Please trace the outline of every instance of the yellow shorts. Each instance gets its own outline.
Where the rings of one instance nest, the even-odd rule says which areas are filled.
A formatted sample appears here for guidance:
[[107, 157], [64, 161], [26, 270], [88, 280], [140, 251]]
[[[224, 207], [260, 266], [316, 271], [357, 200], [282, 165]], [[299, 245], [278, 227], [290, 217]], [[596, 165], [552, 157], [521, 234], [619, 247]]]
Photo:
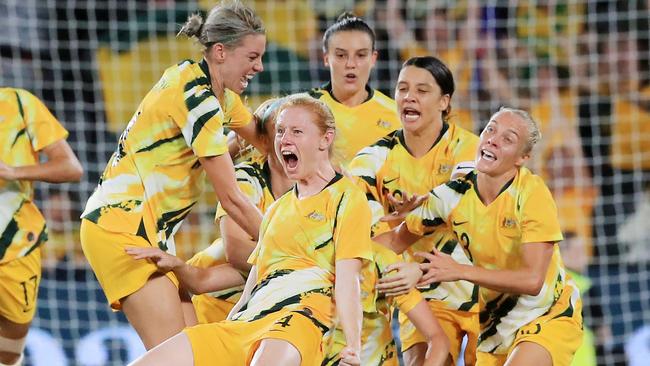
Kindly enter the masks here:
[[579, 298], [572, 307], [570, 303], [571, 293], [565, 290], [558, 300], [547, 313], [519, 329], [514, 341], [507, 354], [493, 354], [482, 352], [477, 353], [478, 365], [500, 366], [505, 363], [509, 355], [519, 343], [530, 342], [538, 344], [547, 350], [551, 355], [554, 366], [567, 366], [571, 365], [572, 360], [583, 339], [582, 304]]
[[[465, 365], [474, 365], [476, 362], [476, 347], [480, 328], [478, 312], [470, 312], [454, 310], [449, 309], [444, 303], [438, 300], [427, 300], [430, 308], [450, 341], [450, 353], [455, 364], [457, 363], [461, 349], [464, 336], [467, 335], [468, 340], [464, 355]], [[425, 339], [412, 324], [406, 315], [401, 312], [399, 313], [400, 331], [400, 337], [402, 344], [402, 350], [405, 351], [417, 343], [426, 343]]]
[[12, 322], [19, 324], [25, 324], [31, 322], [34, 316], [36, 309], [36, 303], [41, 276], [41, 249], [37, 248], [26, 256], [17, 258], [5, 263], [0, 264], [0, 315]]
[[[82, 219], [80, 234], [82, 249], [104, 292], [110, 306], [115, 310], [121, 310], [121, 300], [144, 286], [151, 276], [157, 272], [157, 267], [151, 262], [144, 260], [136, 260], [125, 252], [126, 246], [151, 247], [150, 243], [145, 239], [139, 236], [131, 234], [110, 232], [90, 221]], [[178, 287], [178, 280], [171, 271], [165, 275]]]
[[321, 344], [324, 330], [316, 325], [317, 320], [310, 315], [311, 311], [307, 307], [299, 311], [286, 309], [267, 315], [260, 319], [248, 322], [244, 321], [226, 321], [210, 324], [203, 324], [188, 328], [183, 331], [189, 338], [192, 346], [195, 366], [208, 365], [235, 366], [248, 365], [262, 340], [267, 339], [280, 339], [289, 342], [300, 352], [302, 361], [300, 366], [320, 366], [323, 356]]
[[235, 304], [214, 297], [207, 294], [197, 295], [192, 297], [192, 301], [198, 320], [199, 324], [215, 323], [226, 319], [228, 314]]
[[[395, 345], [388, 320], [384, 314], [378, 312], [374, 313], [364, 313], [361, 340], [362, 345], [361, 358], [361, 365], [369, 365], [396, 366], [399, 364]], [[323, 339], [323, 346], [326, 356], [321, 366], [329, 366], [338, 365], [340, 359], [339, 355], [341, 351], [346, 345], [345, 337], [343, 332], [339, 327]]]

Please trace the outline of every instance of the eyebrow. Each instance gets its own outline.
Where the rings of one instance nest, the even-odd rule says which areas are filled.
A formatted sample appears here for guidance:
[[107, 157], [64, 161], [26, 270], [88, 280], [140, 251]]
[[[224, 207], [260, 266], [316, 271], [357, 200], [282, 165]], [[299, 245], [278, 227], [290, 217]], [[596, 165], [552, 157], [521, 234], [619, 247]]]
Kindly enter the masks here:
[[[351, 52], [356, 52], [365, 51], [369, 52], [370, 50], [370, 48], [361, 48], [363, 49], [359, 49], [350, 51]], [[348, 52], [348, 50], [347, 49], [339, 48], [335, 48], [335, 52]]]

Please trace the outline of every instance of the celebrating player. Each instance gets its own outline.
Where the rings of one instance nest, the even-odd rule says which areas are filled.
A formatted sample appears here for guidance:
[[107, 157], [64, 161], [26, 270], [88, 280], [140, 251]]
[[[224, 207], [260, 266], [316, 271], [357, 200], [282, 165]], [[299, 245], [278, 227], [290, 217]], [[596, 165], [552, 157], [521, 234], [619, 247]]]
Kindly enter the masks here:
[[[454, 86], [453, 76], [444, 63], [434, 57], [414, 57], [405, 62], [400, 72], [395, 91], [395, 98], [403, 129], [392, 132], [372, 145], [360, 151], [349, 165], [349, 173], [356, 177], [359, 185], [367, 193], [375, 221], [393, 210], [392, 199], [401, 200], [406, 198], [407, 193], [420, 195], [449, 180], [454, 167], [461, 162], [473, 160], [478, 144], [478, 137], [454, 124], [448, 123]], [[465, 281], [434, 284], [425, 288], [420, 288], [450, 341], [450, 350], [453, 361], [457, 362], [464, 335], [468, 336], [465, 358], [466, 364], [474, 364], [475, 347], [478, 334], [477, 287]], [[451, 255], [458, 261], [469, 265], [469, 261], [449, 230], [438, 230], [436, 234], [423, 238], [410, 248], [404, 257], [411, 261], [418, 261], [412, 254], [417, 251], [431, 252], [435, 248]], [[420, 365], [427, 349], [426, 341], [401, 312], [400, 317], [400, 335], [406, 365]], [[380, 285], [381, 290], [395, 290], [405, 285], [396, 278], [385, 277]], [[375, 225], [375, 235], [388, 229], [384, 223]]]
[[[68, 133], [40, 100], [26, 90], [10, 88], [0, 88], [0, 137], [4, 142], [0, 148], [0, 195], [2, 199], [0, 210], [0, 365], [21, 365], [28, 331], [36, 310], [36, 302], [41, 275], [41, 245], [48, 239], [44, 218], [33, 201], [33, 181], [55, 183], [78, 181], [83, 173], [82, 167], [65, 139]], [[39, 157], [41, 153], [47, 158], [42, 164]]]
[[175, 277], [172, 272], [162, 276], [153, 263], [133, 260], [124, 250], [125, 246], [155, 247], [174, 253], [174, 234], [197, 201], [205, 171], [224, 209], [252, 238], [257, 238], [261, 215], [238, 188], [223, 129], [229, 126], [255, 143], [255, 125], [249, 123], [252, 117], [239, 97], [252, 77], [263, 70], [262, 61], [266, 40], [262, 23], [252, 10], [236, 1], [215, 6], [204, 21], [199, 15], [192, 15], [180, 32], [196, 39], [205, 47], [202, 62], [183, 61], [167, 69], [160, 80], [145, 97], [120, 138], [117, 149], [111, 158], [94, 193], [89, 199], [82, 217], [81, 234], [82, 248], [101, 285], [112, 308], [123, 310], [148, 350], [183, 329], [191, 320], [184, 317]]
[[351, 181], [336, 172], [329, 159], [335, 132], [334, 117], [324, 104], [310, 97], [301, 95], [287, 98], [278, 113], [275, 141], [275, 151], [281, 161], [287, 176], [297, 182], [293, 189], [278, 199], [265, 213], [258, 244], [249, 259], [252, 267], [243, 295], [231, 313], [231, 320], [189, 328], [142, 357], [136, 365], [212, 364], [216, 358], [224, 365], [261, 364], [279, 364], [286, 365], [315, 364], [322, 359], [321, 345], [322, 337], [332, 326], [334, 298], [338, 318], [345, 334], [346, 346], [342, 351], [342, 364], [359, 364], [360, 349], [361, 307], [359, 277], [362, 261], [372, 259], [370, 240], [370, 212], [364, 195]]
[[326, 31], [323, 38], [324, 65], [330, 69], [330, 81], [322, 87], [311, 90], [310, 95], [324, 102], [333, 112], [337, 125], [337, 139], [335, 143], [334, 162], [345, 167], [360, 149], [371, 144], [388, 133], [399, 128], [399, 119], [395, 112], [395, 101], [368, 85], [370, 74], [378, 56], [375, 47], [375, 33], [364, 20], [345, 12]]
[[[526, 111], [504, 107], [494, 114], [481, 134], [476, 160], [476, 169], [461, 178], [436, 187], [428, 196], [424, 204], [406, 216], [405, 222], [392, 231], [375, 238], [399, 251], [423, 235], [434, 232], [444, 223], [450, 224], [474, 265], [470, 266], [456, 261], [450, 256], [437, 250], [432, 253], [418, 253], [429, 262], [421, 265], [426, 271], [420, 284], [464, 280], [480, 285], [480, 335], [478, 344], [477, 362], [482, 365], [525, 364], [548, 365], [569, 365], [582, 339], [582, 327], [581, 302], [577, 288], [567, 275], [556, 243], [562, 239], [556, 208], [552, 196], [543, 181], [523, 166], [530, 156], [532, 148], [541, 137], [536, 124]], [[402, 219], [408, 207], [404, 207], [386, 218]]]

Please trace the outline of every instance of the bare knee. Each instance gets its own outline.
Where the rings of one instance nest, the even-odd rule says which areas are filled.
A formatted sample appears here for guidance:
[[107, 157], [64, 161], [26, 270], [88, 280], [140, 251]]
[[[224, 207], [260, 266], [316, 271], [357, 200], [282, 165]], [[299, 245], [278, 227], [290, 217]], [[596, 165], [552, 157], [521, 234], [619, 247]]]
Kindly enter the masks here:
[[22, 363], [27, 333], [28, 333], [30, 323], [22, 324], [14, 323], [4, 318], [0, 317], [0, 365], [21, 365]]
[[287, 365], [288, 366], [300, 366], [301, 362], [301, 357], [300, 353], [296, 347], [287, 341], [278, 339], [264, 339], [261, 342], [252, 359], [251, 366]]

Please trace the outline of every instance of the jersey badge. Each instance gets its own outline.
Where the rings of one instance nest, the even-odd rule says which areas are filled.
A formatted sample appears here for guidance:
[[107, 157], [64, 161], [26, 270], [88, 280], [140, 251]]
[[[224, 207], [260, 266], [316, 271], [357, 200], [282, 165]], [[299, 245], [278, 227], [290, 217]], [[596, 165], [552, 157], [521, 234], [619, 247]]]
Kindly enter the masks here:
[[313, 211], [307, 215], [307, 219], [308, 218], [315, 221], [324, 221], [325, 219], [324, 215], [323, 214], [316, 211]]

